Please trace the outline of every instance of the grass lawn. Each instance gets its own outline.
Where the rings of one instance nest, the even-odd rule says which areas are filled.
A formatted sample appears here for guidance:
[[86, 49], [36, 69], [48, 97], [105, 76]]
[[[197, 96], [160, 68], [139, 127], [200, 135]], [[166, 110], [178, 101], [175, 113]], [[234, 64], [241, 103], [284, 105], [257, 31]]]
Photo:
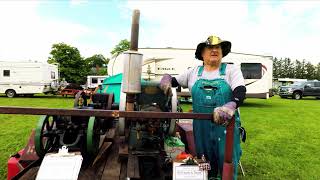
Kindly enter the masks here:
[[[245, 104], [241, 108], [242, 125], [247, 129], [247, 142], [242, 144], [243, 150], [243, 154], [241, 161], [247, 177], [240, 176], [240, 179], [320, 179], [320, 101], [313, 98], [306, 98], [302, 100], [281, 99], [277, 96], [268, 100], [260, 99], [247, 99]], [[0, 179], [6, 179], [6, 164], [9, 156], [24, 147], [27, 141], [31, 129], [35, 127], [39, 116], [7, 115], [0, 114]], [[16, 98], [10, 99], [3, 96], [0, 99], [0, 106], [23, 106], [65, 108], [71, 108], [73, 99], [71, 98], [38, 97], [30, 98]], [[185, 111], [190, 108], [190, 105], [182, 105]]]
[[[32, 129], [35, 128], [39, 118], [39, 116], [21, 115], [8, 115], [0, 114], [0, 180], [6, 179], [7, 173], [7, 161], [11, 155], [15, 153], [21, 149], [25, 146], [27, 142]], [[0, 98], [0, 106], [15, 106], [38, 107], [63, 108], [72, 108], [73, 102], [73, 98], [66, 98], [50, 96], [36, 96], [32, 98], [18, 97], [12, 98], [8, 98], [3, 95]]]

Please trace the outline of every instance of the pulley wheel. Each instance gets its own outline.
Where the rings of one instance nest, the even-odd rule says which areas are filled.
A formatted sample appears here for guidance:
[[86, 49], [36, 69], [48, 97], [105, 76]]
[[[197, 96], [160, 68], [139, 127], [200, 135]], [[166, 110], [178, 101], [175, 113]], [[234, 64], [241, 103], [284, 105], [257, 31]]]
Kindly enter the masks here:
[[100, 133], [99, 135], [100, 128], [98, 126], [99, 123], [98, 122], [95, 118], [96, 117], [90, 117], [88, 122], [87, 133], [86, 140], [87, 152], [91, 155], [96, 155], [97, 151], [98, 152], [100, 140]]
[[57, 141], [58, 140], [56, 134], [55, 135], [56, 127], [56, 118], [58, 117], [54, 116], [44, 115], [45, 116], [41, 116], [35, 131], [35, 148], [36, 152], [39, 157], [42, 157], [53, 148], [54, 145]]

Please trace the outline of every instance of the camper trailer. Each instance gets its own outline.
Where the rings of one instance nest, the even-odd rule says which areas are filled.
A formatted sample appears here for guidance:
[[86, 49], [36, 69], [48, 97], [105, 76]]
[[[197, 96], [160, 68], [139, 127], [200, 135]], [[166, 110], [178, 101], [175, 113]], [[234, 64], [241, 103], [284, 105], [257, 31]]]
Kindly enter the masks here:
[[[142, 78], [153, 80], [160, 80], [163, 75], [167, 73], [174, 76], [184, 72], [186, 70], [195, 66], [202, 65], [202, 61], [196, 60], [194, 56], [195, 49], [169, 48], [140, 48], [139, 52], [143, 54]], [[240, 67], [244, 77], [247, 90], [247, 97], [267, 98], [271, 95], [272, 83], [272, 71], [273, 67], [272, 56], [259, 55], [240, 53], [232, 52], [223, 58], [222, 62], [236, 65]], [[122, 56], [120, 55], [109, 62], [108, 70], [111, 76], [122, 72], [123, 65], [122, 64]], [[182, 96], [191, 96], [187, 89], [182, 89], [179, 95]]]
[[59, 80], [58, 68], [56, 65], [44, 63], [36, 62], [8, 62], [0, 61], [0, 93], [5, 93], [9, 97], [13, 97], [17, 95], [33, 95], [39, 93], [45, 93], [56, 92], [58, 89], [58, 78]]
[[87, 80], [86, 89], [95, 89], [99, 85], [103, 84], [104, 79], [109, 76], [97, 76], [91, 75], [93, 76], [87, 76]]

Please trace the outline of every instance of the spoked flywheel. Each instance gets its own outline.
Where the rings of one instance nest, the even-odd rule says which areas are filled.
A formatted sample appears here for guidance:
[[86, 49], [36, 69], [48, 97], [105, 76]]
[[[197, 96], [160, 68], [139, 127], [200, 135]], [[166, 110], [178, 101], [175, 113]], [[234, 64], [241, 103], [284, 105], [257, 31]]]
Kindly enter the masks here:
[[100, 131], [99, 124], [95, 117], [90, 117], [89, 121], [88, 122], [86, 141], [87, 148], [87, 152], [91, 155], [96, 155], [97, 151], [98, 152], [100, 140]]
[[58, 140], [56, 134], [55, 135], [56, 127], [56, 123], [57, 117], [55, 116], [44, 115], [46, 116], [41, 116], [36, 129], [35, 134], [35, 148], [36, 152], [39, 157], [42, 157], [53, 148], [54, 145], [57, 141]]

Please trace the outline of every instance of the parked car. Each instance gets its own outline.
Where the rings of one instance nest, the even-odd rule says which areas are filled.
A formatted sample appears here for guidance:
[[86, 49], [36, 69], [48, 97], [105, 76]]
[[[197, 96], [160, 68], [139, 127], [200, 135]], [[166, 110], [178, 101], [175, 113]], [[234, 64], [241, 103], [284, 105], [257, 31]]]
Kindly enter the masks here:
[[320, 81], [307, 81], [303, 82], [299, 82], [292, 84], [288, 86], [281, 86], [279, 90], [279, 94], [281, 98], [284, 98], [291, 97], [294, 99], [300, 99], [305, 96], [313, 96], [317, 98], [319, 98], [320, 96]]

